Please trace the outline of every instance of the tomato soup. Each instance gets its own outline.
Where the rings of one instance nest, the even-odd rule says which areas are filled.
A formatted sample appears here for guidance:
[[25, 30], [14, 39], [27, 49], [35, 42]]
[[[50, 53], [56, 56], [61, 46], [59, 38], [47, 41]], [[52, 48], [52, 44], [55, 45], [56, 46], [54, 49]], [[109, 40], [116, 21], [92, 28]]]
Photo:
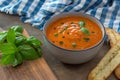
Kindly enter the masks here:
[[70, 50], [81, 50], [89, 48], [97, 44], [102, 38], [102, 32], [99, 26], [94, 22], [87, 18], [82, 17], [78, 16], [70, 16], [72, 17], [67, 17], [59, 19], [52, 23], [47, 27], [46, 34], [47, 38], [54, 44], [59, 47]]

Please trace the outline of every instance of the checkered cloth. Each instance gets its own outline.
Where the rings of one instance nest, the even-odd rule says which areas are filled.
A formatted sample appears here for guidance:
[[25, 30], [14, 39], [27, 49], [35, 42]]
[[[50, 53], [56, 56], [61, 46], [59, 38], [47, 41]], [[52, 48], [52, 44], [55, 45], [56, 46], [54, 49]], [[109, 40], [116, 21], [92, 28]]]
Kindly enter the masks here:
[[105, 27], [109, 27], [114, 29], [115, 30], [120, 33], [120, 0], [0, 0], [0, 10], [1, 12], [5, 12], [11, 14], [17, 14], [19, 15], [21, 20], [26, 23], [30, 23], [34, 26], [42, 30], [43, 26], [46, 22], [51, 17], [54, 15], [59, 14], [65, 12], [74, 12], [72, 11], [79, 12], [83, 12], [87, 14], [89, 14], [97, 18], [102, 22]]

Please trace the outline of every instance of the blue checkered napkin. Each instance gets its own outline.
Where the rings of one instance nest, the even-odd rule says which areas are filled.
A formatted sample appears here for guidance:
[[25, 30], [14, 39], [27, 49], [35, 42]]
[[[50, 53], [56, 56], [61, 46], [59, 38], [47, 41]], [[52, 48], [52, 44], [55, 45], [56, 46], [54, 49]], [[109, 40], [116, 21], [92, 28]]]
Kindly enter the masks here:
[[120, 0], [0, 0], [0, 10], [1, 12], [5, 12], [11, 14], [17, 14], [21, 16], [21, 20], [26, 23], [30, 23], [34, 26], [42, 30], [43, 26], [48, 19], [52, 16], [60, 13], [72, 11], [79, 12], [85, 12], [83, 13], [89, 14], [99, 19], [104, 25], [104, 26], [112, 28], [118, 32], [120, 33]]

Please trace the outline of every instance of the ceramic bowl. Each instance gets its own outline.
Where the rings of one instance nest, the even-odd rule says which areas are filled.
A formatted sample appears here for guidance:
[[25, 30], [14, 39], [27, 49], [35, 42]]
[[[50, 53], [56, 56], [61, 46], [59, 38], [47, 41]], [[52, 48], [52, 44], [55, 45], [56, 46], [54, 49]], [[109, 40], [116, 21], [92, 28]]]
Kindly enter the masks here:
[[[65, 13], [59, 14], [52, 17], [48, 20], [44, 26], [44, 27], [43, 31], [45, 44], [46, 46], [49, 50], [56, 58], [65, 63], [72, 64], [77, 64], [84, 63], [90, 60], [96, 56], [99, 52], [98, 52], [103, 45], [105, 36], [105, 31], [104, 27], [100, 22], [99, 20], [94, 17], [90, 16], [90, 15], [78, 12], [67, 12]], [[97, 44], [92, 47], [82, 50], [70, 50], [64, 49], [55, 45], [50, 41], [49, 40], [46, 35], [46, 32], [47, 28], [49, 25], [50, 24], [57, 20], [61, 18], [67, 17], [70, 16], [81, 16], [89, 19], [93, 21], [98, 24], [102, 32], [102, 38]]]

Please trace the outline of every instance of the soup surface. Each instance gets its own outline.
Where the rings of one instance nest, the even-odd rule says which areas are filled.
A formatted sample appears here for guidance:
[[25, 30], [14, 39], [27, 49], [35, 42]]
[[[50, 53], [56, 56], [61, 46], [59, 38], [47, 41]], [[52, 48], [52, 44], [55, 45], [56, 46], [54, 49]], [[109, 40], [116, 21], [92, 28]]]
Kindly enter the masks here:
[[82, 17], [74, 16], [70, 16], [72, 17], [67, 17], [59, 19], [48, 26], [46, 32], [47, 37], [51, 42], [57, 46], [70, 50], [81, 50], [92, 47], [93, 46], [99, 42], [101, 40], [102, 36], [102, 32], [98, 25], [94, 22], [86, 18]]

